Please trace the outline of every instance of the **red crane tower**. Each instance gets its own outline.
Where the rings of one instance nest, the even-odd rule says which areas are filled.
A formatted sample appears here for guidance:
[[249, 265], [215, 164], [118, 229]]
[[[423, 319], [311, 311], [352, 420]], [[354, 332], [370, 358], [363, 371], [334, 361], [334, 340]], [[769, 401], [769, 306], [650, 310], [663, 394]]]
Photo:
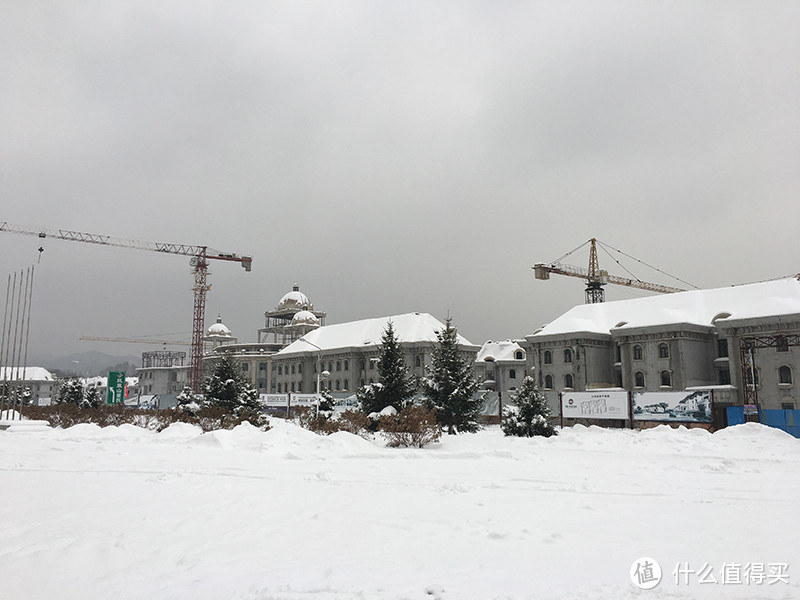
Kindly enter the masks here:
[[194, 392], [199, 392], [202, 373], [202, 358], [206, 295], [209, 288], [207, 281], [208, 260], [217, 260], [239, 262], [246, 272], [251, 270], [252, 256], [239, 256], [234, 253], [226, 253], [204, 246], [164, 243], [156, 243], [114, 238], [110, 236], [64, 230], [55, 231], [22, 227], [3, 222], [0, 226], [0, 231], [35, 236], [42, 238], [50, 238], [108, 246], [137, 249], [163, 253], [190, 256], [195, 282], [193, 289], [194, 295], [194, 303], [191, 350], [190, 384]]

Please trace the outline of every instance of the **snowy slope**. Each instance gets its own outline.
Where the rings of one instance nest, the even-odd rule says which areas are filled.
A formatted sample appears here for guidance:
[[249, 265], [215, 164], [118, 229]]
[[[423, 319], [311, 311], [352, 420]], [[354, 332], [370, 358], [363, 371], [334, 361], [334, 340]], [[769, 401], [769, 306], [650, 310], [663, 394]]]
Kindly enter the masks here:
[[[551, 439], [508, 439], [496, 429], [444, 439], [440, 445], [423, 450], [395, 449], [345, 433], [322, 437], [277, 420], [267, 433], [248, 426], [207, 434], [181, 423], [158, 434], [129, 426], [102, 429], [88, 425], [43, 432], [0, 432], [0, 595], [7, 599], [216, 599], [275, 600], [554, 598], [597, 600], [609, 598], [800, 598], [800, 521], [796, 518], [800, 484], [800, 442], [779, 431], [752, 424], [727, 429], [712, 435], [700, 430], [658, 428], [641, 432], [574, 427]], [[698, 569], [706, 562], [718, 571], [726, 563], [789, 563], [788, 583], [675, 585], [671, 572], [680, 561]], [[654, 557], [664, 569], [664, 580], [656, 590], [642, 591], [633, 586], [628, 570], [642, 556]]]

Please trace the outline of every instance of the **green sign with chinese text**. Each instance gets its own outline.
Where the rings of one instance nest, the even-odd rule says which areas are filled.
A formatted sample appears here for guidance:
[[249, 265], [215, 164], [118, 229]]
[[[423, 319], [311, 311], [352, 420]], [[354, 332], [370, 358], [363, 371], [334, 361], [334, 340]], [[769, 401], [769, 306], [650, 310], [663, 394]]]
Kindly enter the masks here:
[[106, 404], [120, 404], [124, 403], [125, 393], [125, 372], [111, 371], [108, 374]]

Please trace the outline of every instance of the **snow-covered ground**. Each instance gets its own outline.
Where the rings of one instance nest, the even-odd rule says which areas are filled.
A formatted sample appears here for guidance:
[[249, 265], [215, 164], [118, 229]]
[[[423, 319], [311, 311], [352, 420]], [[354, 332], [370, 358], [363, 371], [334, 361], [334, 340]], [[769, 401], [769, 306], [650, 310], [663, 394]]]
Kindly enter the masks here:
[[[245, 425], [234, 430], [203, 434], [188, 425], [174, 425], [159, 434], [128, 426], [102, 429], [88, 425], [53, 431], [0, 431], [0, 597], [8, 599], [216, 599], [275, 600], [554, 598], [593, 600], [616, 598], [800, 598], [800, 442], [779, 431], [750, 423], [710, 434], [702, 430], [658, 428], [641, 432], [574, 427], [551, 439], [504, 438], [497, 428], [448, 438], [428, 449], [393, 449], [343, 432], [324, 438], [275, 419], [268, 433]], [[653, 590], [638, 589], [630, 578], [631, 565], [644, 556], [657, 560], [663, 571], [663, 581]], [[673, 573], [677, 565], [683, 570], [677, 585]]]

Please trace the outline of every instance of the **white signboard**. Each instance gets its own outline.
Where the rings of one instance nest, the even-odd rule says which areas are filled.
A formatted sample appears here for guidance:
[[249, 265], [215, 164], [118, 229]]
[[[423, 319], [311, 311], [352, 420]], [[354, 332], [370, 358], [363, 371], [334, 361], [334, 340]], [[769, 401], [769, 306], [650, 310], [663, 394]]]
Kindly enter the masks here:
[[580, 392], [566, 393], [562, 395], [561, 410], [563, 418], [608, 419], [629, 419], [629, 408], [628, 393], [624, 391], [588, 391]]
[[318, 394], [291, 394], [291, 406], [316, 406], [318, 401]]
[[710, 391], [702, 391], [662, 392], [633, 392], [634, 420], [688, 422], [703, 422], [710, 423], [712, 419], [712, 399]]
[[288, 394], [261, 394], [261, 400], [264, 405], [270, 407], [288, 407]]

